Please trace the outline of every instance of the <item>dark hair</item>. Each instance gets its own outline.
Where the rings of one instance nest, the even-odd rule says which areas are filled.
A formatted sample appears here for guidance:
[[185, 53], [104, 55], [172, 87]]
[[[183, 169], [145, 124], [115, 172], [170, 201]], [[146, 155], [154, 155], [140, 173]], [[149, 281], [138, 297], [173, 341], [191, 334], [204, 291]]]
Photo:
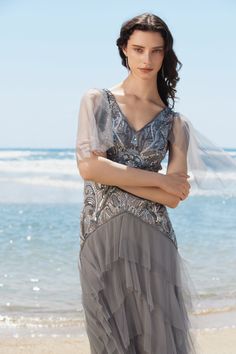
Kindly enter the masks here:
[[[169, 29], [165, 22], [162, 19], [155, 15], [150, 13], [143, 13], [123, 23], [120, 32], [120, 36], [116, 41], [122, 61], [122, 65], [126, 67], [126, 57], [122, 49], [126, 46], [129, 38], [135, 30], [159, 32], [164, 40], [164, 57], [163, 61], [162, 68], [158, 73], [157, 78], [157, 86], [159, 94], [161, 98], [165, 105], [169, 106], [168, 101], [169, 97], [171, 99], [173, 104], [172, 108], [174, 107], [175, 101], [176, 85], [179, 80], [178, 72], [182, 68], [182, 63], [178, 59], [173, 49], [173, 38]], [[163, 71], [164, 77], [161, 75]], [[179, 65], [178, 71], [177, 68], [177, 65]]]

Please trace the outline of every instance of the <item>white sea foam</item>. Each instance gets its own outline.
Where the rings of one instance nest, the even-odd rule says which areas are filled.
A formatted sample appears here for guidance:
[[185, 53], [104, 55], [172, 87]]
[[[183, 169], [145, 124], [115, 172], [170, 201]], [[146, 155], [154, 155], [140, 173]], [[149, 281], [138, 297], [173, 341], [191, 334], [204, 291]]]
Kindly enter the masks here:
[[35, 150], [0, 150], [0, 159], [11, 159], [26, 158], [31, 156], [44, 155], [48, 155], [48, 151], [39, 150], [41, 151]]
[[40, 160], [6, 161], [0, 161], [0, 173], [14, 173], [16, 174], [21, 173], [52, 173], [69, 175], [73, 175], [77, 173], [75, 160], [66, 160], [48, 159], [46, 160]]
[[9, 181], [9, 178], [0, 178], [0, 183], [3, 182], [10, 182], [28, 185], [54, 187], [62, 188], [75, 189], [79, 189], [79, 190], [83, 188], [83, 181], [80, 180], [76, 181], [70, 181], [50, 178], [46, 176], [44, 177], [39, 177], [35, 176], [37, 177], [25, 177], [19, 178], [21, 177], [15, 178], [11, 178]]

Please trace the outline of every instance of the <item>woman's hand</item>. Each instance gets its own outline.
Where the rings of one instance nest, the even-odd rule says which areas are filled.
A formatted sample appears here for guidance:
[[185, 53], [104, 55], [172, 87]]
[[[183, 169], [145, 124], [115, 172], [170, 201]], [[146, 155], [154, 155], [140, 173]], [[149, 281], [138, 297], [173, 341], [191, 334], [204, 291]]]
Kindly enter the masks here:
[[93, 150], [95, 151], [92, 151], [92, 155], [101, 156], [106, 158], [107, 157], [107, 153], [106, 152], [102, 152], [97, 150]]
[[161, 188], [167, 192], [174, 195], [178, 197], [182, 200], [186, 199], [188, 197], [189, 191], [191, 187], [188, 181], [187, 182], [187, 178], [190, 178], [190, 176], [184, 173], [177, 172], [164, 175], [163, 182]]

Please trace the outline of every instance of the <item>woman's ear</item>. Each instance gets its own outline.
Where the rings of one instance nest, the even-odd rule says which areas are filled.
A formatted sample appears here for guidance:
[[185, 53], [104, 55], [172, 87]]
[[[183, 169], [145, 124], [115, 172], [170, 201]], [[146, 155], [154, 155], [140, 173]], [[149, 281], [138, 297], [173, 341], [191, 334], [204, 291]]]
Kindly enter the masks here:
[[126, 47], [122, 47], [122, 50], [125, 56], [127, 56], [127, 52]]

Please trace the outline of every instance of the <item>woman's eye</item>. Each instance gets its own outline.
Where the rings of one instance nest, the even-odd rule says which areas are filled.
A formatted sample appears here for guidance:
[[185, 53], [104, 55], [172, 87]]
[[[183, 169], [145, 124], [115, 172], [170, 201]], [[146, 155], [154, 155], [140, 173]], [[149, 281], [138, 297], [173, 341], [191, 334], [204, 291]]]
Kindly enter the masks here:
[[[142, 50], [143, 49], [138, 48], [134, 48], [134, 50], [140, 53]], [[157, 49], [155, 50], [153, 51], [155, 52], [161, 52], [161, 49]]]

